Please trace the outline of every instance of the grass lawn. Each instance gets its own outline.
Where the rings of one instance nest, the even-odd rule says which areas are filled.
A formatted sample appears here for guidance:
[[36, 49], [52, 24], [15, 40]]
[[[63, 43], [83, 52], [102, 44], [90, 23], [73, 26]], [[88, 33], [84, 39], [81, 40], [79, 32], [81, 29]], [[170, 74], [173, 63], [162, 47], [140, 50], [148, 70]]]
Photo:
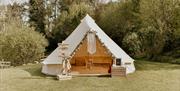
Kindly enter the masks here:
[[44, 76], [46, 75], [41, 74], [41, 65], [39, 64], [22, 66], [13, 68], [5, 69], [0, 69], [0, 91], [180, 91], [180, 65], [171, 64], [165, 63], [161, 63], [142, 61], [136, 61], [136, 66], [137, 70], [134, 74], [130, 74], [125, 78], [119, 78], [99, 77], [76, 77], [71, 80], [61, 81], [56, 80], [54, 77]]

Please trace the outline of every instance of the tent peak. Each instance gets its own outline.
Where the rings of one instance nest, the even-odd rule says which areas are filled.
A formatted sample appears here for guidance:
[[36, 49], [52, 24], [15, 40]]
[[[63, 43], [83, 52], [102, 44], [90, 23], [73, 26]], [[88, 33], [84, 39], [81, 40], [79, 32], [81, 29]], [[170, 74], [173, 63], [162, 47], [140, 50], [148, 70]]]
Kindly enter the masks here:
[[94, 22], [94, 19], [91, 19], [93, 18], [88, 15], [90, 14], [86, 14], [86, 15], [81, 21], [81, 22], [85, 22], [89, 23], [90, 22]]

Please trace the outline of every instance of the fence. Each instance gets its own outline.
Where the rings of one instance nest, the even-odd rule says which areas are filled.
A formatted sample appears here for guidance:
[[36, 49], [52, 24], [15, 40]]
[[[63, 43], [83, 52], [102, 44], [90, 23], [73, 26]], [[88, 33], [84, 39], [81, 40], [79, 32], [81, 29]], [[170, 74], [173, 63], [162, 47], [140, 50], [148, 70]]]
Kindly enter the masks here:
[[11, 62], [8, 62], [3, 60], [1, 61], [0, 62], [0, 69], [9, 68], [11, 64]]

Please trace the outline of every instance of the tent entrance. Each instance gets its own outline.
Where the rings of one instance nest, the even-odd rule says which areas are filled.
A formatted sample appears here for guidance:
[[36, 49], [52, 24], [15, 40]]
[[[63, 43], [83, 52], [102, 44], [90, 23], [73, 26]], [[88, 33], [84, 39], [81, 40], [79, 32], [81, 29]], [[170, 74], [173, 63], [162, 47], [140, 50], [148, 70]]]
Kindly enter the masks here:
[[106, 49], [102, 44], [96, 36], [96, 52], [93, 54], [92, 55], [87, 52], [87, 38], [84, 39], [78, 51], [76, 51], [76, 53], [70, 61], [71, 65], [71, 71], [74, 72], [81, 74], [107, 74], [111, 72], [112, 60], [112, 58], [108, 53]]
[[71, 63], [71, 69], [72, 73], [73, 71], [78, 73], [81, 74], [106, 74], [111, 72], [111, 68], [112, 60], [106, 57], [99, 57], [101, 58], [96, 57], [90, 60], [89, 59], [85, 57], [86, 58], [82, 59], [78, 57], [76, 58], [74, 58], [75, 63]]

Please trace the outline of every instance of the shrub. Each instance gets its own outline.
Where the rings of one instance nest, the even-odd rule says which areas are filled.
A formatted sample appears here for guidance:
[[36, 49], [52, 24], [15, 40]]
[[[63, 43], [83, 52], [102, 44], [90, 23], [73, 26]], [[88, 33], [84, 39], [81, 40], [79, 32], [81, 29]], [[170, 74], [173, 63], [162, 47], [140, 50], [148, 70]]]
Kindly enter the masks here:
[[180, 64], [180, 58], [172, 60], [172, 62], [170, 63]]
[[44, 54], [45, 48], [47, 45], [48, 44], [44, 36], [37, 32], [33, 31], [34, 30], [27, 27], [18, 26], [17, 24], [12, 24], [11, 26], [10, 24], [6, 30], [6, 31], [0, 33], [0, 58], [5, 60], [6, 61], [10, 61], [14, 67], [15, 66], [25, 64], [30, 62], [39, 61], [39, 60]]
[[142, 44], [137, 34], [133, 32], [134, 33], [130, 33], [126, 35], [123, 39], [122, 44], [123, 44], [123, 48], [125, 48], [130, 55], [136, 57], [137, 58], [142, 56], [143, 55], [141, 51], [141, 48]]

